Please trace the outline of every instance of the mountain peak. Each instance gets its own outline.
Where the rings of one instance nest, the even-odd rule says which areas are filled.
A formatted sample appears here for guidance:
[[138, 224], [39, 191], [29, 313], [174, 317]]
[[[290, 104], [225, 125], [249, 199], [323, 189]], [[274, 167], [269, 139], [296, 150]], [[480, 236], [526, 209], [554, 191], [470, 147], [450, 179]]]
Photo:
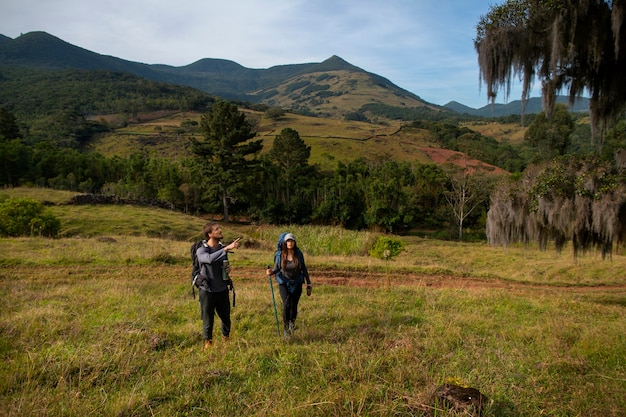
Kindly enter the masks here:
[[363, 71], [363, 70], [349, 63], [343, 59], [336, 55], [334, 55], [320, 63], [316, 65], [316, 70], [323, 71], [343, 70], [354, 71]]

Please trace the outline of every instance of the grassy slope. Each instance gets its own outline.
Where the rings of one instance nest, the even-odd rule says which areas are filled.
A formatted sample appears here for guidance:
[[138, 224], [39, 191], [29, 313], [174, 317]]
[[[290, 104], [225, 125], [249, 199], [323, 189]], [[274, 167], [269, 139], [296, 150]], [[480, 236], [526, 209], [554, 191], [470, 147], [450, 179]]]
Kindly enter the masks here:
[[[304, 248], [315, 287], [313, 296], [302, 300], [296, 335], [288, 342], [278, 338], [268, 282], [261, 266], [270, 259], [274, 240], [282, 227], [224, 224], [226, 241], [243, 234], [245, 247], [232, 255], [238, 304], [233, 310], [233, 338], [227, 345], [218, 340], [213, 351], [202, 351], [197, 303], [189, 294], [188, 240], [155, 238], [165, 225], [173, 236], [192, 236], [206, 220], [169, 211], [153, 210], [159, 222], [149, 223], [142, 208], [112, 206], [109, 213], [97, 207], [51, 206], [64, 223], [73, 218], [73, 232], [61, 239], [0, 239], [0, 356], [0, 407], [3, 415], [189, 415], [322, 416], [461, 415], [441, 411], [430, 395], [443, 382], [454, 381], [476, 387], [493, 400], [486, 416], [622, 416], [626, 406], [625, 364], [626, 298], [623, 250], [604, 263], [593, 255], [574, 261], [569, 254], [560, 255], [517, 246], [503, 250], [477, 243], [461, 244], [403, 237], [408, 249], [388, 264], [362, 255], [376, 235], [315, 227], [292, 228]], [[43, 200], [61, 202], [68, 195], [30, 190]], [[28, 189], [4, 190], [2, 194], [27, 196]], [[118, 217], [116, 230], [106, 226], [110, 217]], [[385, 276], [394, 284], [387, 287]]]
[[[378, 158], [389, 158], [398, 160], [428, 162], [429, 160], [419, 147], [433, 145], [429, 132], [417, 129], [399, 131], [402, 122], [398, 121], [380, 124], [311, 117], [289, 114], [276, 122], [263, 116], [260, 112], [246, 111], [249, 117], [257, 123], [257, 139], [263, 139], [265, 152], [270, 149], [274, 138], [285, 128], [291, 128], [297, 131], [302, 139], [312, 148], [310, 163], [319, 164], [322, 169], [335, 169], [338, 161], [348, 162], [359, 157]], [[145, 150], [164, 156], [173, 157], [189, 155], [186, 149], [190, 133], [180, 135], [176, 133], [182, 121], [200, 120], [200, 113], [179, 113], [118, 129], [113, 133], [100, 138], [92, 144], [91, 148], [109, 156], [118, 155], [124, 156], [134, 151]], [[196, 138], [201, 136], [195, 132]]]
[[523, 142], [525, 133], [528, 127], [523, 127], [516, 123], [481, 122], [471, 122], [469, 123], [464, 123], [463, 126], [480, 133], [485, 136], [493, 138], [500, 142], [504, 141], [513, 144], [519, 144]]

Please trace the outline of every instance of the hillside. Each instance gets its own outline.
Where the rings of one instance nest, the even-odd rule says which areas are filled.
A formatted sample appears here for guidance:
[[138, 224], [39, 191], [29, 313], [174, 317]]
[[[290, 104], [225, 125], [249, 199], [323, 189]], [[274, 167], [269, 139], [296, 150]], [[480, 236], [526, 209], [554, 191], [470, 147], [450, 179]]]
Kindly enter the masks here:
[[[338, 161], [347, 162], [363, 156], [374, 160], [433, 161], [423, 149], [449, 146], [438, 141], [428, 129], [401, 128], [408, 120], [454, 120], [454, 112], [423, 101], [420, 97], [393, 84], [384, 78], [361, 69], [335, 55], [320, 63], [283, 65], [265, 69], [249, 69], [231, 61], [206, 58], [182, 67], [136, 63], [98, 54], [70, 44], [44, 32], [31, 32], [14, 39], [3, 37], [0, 46], [0, 104], [12, 110], [28, 131], [33, 142], [46, 139], [73, 138], [63, 145], [96, 150], [108, 156], [125, 156], [140, 150], [168, 157], [188, 155], [187, 145], [191, 136], [199, 135], [184, 122], [197, 121], [216, 96], [239, 99], [241, 107], [255, 121], [259, 137], [265, 142], [267, 152], [276, 134], [286, 127], [294, 128], [312, 148], [311, 162], [327, 170], [334, 169]], [[270, 106], [289, 110], [288, 117], [275, 121], [266, 119], [262, 112]], [[487, 163], [496, 163], [497, 144], [489, 144], [491, 156], [484, 160], [482, 151], [473, 153]], [[450, 149], [462, 150], [472, 156], [467, 146], [480, 146], [476, 143], [461, 147], [457, 144]], [[81, 124], [80, 117], [87, 117], [92, 125]], [[96, 134], [104, 129], [109, 132]]]
[[[503, 170], [488, 163], [468, 156], [461, 152], [444, 149], [433, 132], [425, 128], [410, 127], [400, 120], [382, 124], [314, 117], [288, 113], [277, 121], [266, 117], [263, 112], [247, 109], [241, 109], [256, 127], [257, 133], [256, 139], [261, 139], [264, 145], [263, 152], [268, 152], [271, 148], [275, 137], [285, 128], [295, 129], [311, 149], [310, 163], [326, 171], [334, 170], [339, 162], [347, 163], [359, 158], [374, 160], [390, 160], [440, 164], [447, 163], [468, 165], [486, 172], [502, 174]], [[179, 112], [168, 114], [138, 115], [143, 121], [104, 134], [90, 144], [90, 148], [107, 156], [126, 156], [134, 152], [145, 152], [173, 158], [190, 156], [188, 146], [190, 137], [201, 137], [201, 132], [188, 126], [200, 120], [201, 112]], [[466, 127], [480, 133], [480, 129], [490, 125], [475, 123]], [[510, 133], [524, 130], [511, 124], [504, 132]], [[500, 138], [507, 141], [503, 134], [490, 127], [496, 139]], [[481, 148], [481, 155], [485, 152], [487, 148]], [[493, 141], [492, 148], [497, 142]]]

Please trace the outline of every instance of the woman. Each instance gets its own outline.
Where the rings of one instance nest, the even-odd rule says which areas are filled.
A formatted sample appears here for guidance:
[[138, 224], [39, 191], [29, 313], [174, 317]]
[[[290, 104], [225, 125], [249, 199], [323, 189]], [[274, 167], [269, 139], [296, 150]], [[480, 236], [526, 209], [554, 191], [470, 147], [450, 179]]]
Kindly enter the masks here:
[[288, 233], [284, 236], [280, 251], [275, 258], [274, 268], [267, 268], [267, 275], [276, 275], [276, 279], [279, 285], [279, 289], [283, 305], [283, 316], [284, 332], [286, 339], [295, 332], [295, 321], [297, 317], [299, 300], [302, 294], [302, 286], [305, 280], [307, 284], [307, 295], [311, 295], [312, 286], [308, 272], [305, 263], [303, 254], [297, 246], [295, 237], [292, 233]]

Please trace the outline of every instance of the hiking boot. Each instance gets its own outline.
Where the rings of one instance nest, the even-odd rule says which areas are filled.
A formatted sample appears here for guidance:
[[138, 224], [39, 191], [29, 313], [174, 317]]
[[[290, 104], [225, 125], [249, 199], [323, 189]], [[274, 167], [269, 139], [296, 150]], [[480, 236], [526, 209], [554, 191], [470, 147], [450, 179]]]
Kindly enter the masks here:
[[211, 347], [212, 345], [212, 340], [208, 339], [210, 340], [205, 340], [204, 348], [207, 349]]
[[223, 343], [224, 342], [228, 342], [230, 338], [228, 337], [230, 336], [222, 336]]
[[284, 331], [284, 335], [285, 339], [286, 339], [290, 338], [291, 334], [290, 334], [289, 330], [285, 329]]
[[291, 323], [290, 321], [288, 325], [289, 331], [289, 333], [292, 334], [294, 333], [296, 328], [295, 327], [295, 322], [291, 321]]

